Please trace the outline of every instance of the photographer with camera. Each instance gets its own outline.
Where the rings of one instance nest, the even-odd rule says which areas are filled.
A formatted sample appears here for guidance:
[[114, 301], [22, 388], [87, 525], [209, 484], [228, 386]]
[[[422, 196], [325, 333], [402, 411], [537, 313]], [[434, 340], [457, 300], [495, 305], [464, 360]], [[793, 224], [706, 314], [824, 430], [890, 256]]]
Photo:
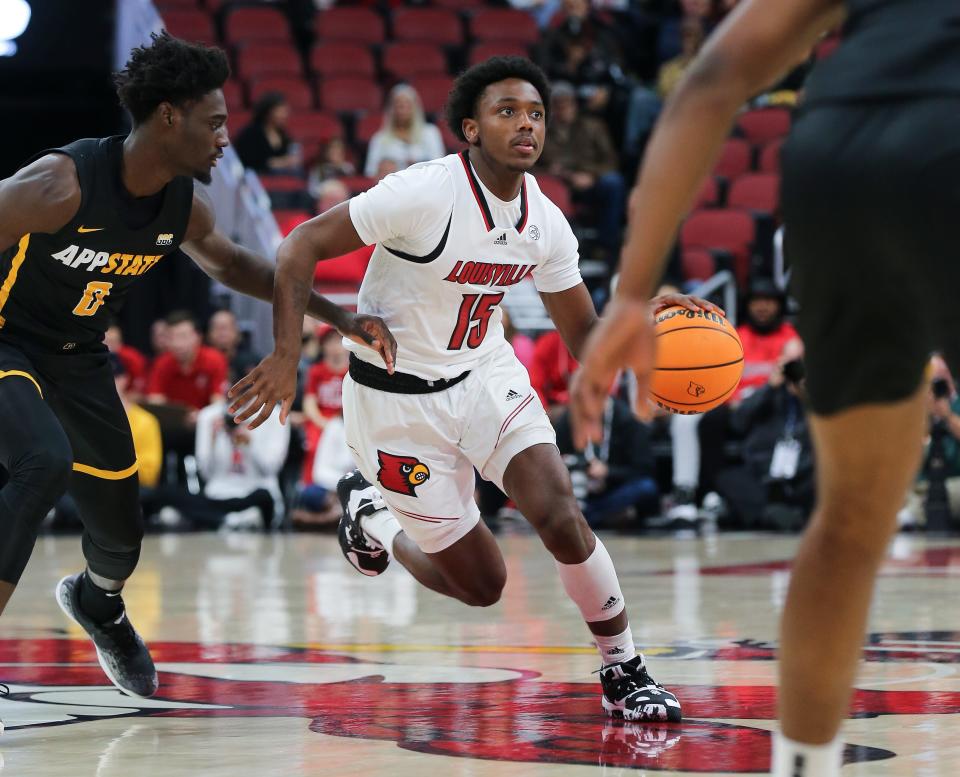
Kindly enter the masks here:
[[933, 355], [929, 366], [931, 377], [929, 400], [929, 414], [930, 432], [920, 474], [913, 490], [908, 495], [906, 505], [898, 514], [898, 522], [902, 530], [923, 525], [927, 531], [946, 533], [954, 529], [954, 516], [960, 514], [960, 402], [953, 379], [945, 362], [939, 355]]
[[805, 379], [802, 342], [797, 338], [786, 343], [767, 384], [746, 397], [732, 413], [731, 424], [734, 431], [743, 435], [743, 464], [721, 470], [717, 477], [717, 487], [741, 528], [766, 528], [795, 531], [803, 527], [812, 508], [814, 499], [813, 452], [802, 399]]

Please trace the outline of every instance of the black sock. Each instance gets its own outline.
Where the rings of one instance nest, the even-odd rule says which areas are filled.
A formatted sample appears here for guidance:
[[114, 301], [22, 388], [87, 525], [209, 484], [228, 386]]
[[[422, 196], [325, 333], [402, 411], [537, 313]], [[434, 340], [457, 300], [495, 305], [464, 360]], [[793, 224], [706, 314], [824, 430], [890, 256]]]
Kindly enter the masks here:
[[107, 591], [95, 585], [84, 571], [79, 582], [79, 599], [80, 607], [86, 615], [98, 623], [105, 623], [119, 617], [123, 609], [123, 603], [119, 591], [113, 592]]

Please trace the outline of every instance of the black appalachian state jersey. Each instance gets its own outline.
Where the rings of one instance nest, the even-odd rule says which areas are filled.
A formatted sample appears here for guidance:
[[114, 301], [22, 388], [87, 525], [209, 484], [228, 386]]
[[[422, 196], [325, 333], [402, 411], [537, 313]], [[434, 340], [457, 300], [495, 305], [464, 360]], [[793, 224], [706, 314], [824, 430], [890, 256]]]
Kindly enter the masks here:
[[156, 211], [148, 214], [146, 223], [135, 223], [130, 204], [132, 198], [123, 189], [121, 174], [123, 136], [98, 139], [85, 139], [39, 154], [64, 153], [74, 159], [81, 191], [81, 204], [74, 218], [55, 234], [24, 234], [17, 243], [0, 255], [0, 336], [12, 337], [30, 347], [72, 350], [100, 342], [111, 318], [117, 313], [130, 285], [174, 251], [184, 239], [193, 201], [193, 179], [178, 176], [152, 199]]
[[845, 0], [848, 12], [841, 44], [837, 51], [815, 68], [805, 87], [805, 104], [913, 98], [931, 96], [960, 96], [960, 2], [956, 0]]

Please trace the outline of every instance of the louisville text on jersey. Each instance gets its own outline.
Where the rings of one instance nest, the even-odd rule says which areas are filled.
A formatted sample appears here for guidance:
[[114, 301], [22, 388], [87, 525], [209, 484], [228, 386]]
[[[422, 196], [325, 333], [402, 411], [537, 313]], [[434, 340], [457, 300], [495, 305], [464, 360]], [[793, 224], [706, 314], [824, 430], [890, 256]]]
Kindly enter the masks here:
[[53, 254], [52, 257], [68, 267], [75, 269], [83, 269], [89, 272], [99, 271], [104, 274], [127, 275], [141, 275], [154, 266], [164, 255], [149, 255], [102, 251], [97, 251], [87, 248], [82, 249], [76, 245], [70, 245], [63, 250]]
[[461, 284], [472, 284], [488, 286], [509, 286], [518, 283], [533, 271], [536, 265], [520, 264], [490, 263], [458, 260], [452, 270], [443, 280]]

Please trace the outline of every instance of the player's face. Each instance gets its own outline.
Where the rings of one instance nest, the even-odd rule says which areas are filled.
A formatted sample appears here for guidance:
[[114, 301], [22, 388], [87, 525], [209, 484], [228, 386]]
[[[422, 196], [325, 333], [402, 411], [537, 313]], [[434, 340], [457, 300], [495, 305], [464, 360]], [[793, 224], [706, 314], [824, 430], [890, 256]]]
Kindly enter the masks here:
[[212, 179], [211, 172], [229, 142], [226, 126], [227, 110], [222, 91], [218, 89], [209, 93], [185, 110], [183, 114], [175, 152], [186, 173], [207, 185]]
[[525, 172], [534, 166], [542, 152], [546, 122], [545, 111], [540, 94], [532, 84], [524, 80], [512, 78], [490, 84], [481, 95], [476, 112], [474, 131], [485, 154], [511, 170]]

